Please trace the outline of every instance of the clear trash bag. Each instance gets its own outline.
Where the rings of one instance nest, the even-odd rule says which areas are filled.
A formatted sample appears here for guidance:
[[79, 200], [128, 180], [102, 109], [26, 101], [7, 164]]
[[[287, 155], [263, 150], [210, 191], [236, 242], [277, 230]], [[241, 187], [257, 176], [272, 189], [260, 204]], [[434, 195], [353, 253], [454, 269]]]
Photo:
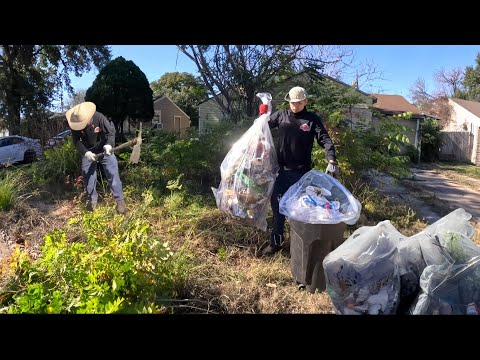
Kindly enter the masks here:
[[[480, 314], [480, 248], [464, 233], [441, 229], [432, 236], [428, 250], [430, 255], [426, 260], [427, 265], [420, 276], [420, 284], [421, 292], [411, 309], [412, 314], [464, 315], [469, 314], [476, 315]], [[426, 248], [422, 246], [422, 251], [426, 253]]]
[[397, 255], [397, 245], [402, 235], [388, 220], [384, 220], [375, 226], [364, 226], [358, 229], [342, 244], [327, 255], [323, 261], [323, 265], [326, 281], [326, 290], [331, 299], [337, 314], [352, 315], [368, 314], [373, 315], [382, 315], [394, 314], [398, 306], [400, 289], [400, 280], [395, 259]]
[[302, 176], [299, 181], [292, 185], [282, 197], [279, 204], [280, 209], [280, 213], [294, 220], [312, 224], [337, 224], [341, 222], [351, 225], [355, 224], [359, 219], [362, 207], [358, 200], [336, 179], [330, 175], [318, 170], [311, 170]]
[[279, 170], [277, 156], [268, 122], [272, 110], [271, 102], [272, 98], [269, 93], [258, 93], [257, 95], [263, 103], [268, 105], [268, 112], [257, 118], [252, 125], [231, 148], [224, 159], [220, 167], [221, 173], [221, 180], [218, 189], [211, 187], [216, 200], [217, 207], [226, 214], [241, 221], [242, 224], [253, 226], [264, 231], [268, 230], [266, 219], [274, 184]]
[[[458, 208], [429, 226], [417, 234], [410, 237], [406, 237], [399, 242], [397, 260], [401, 282], [400, 302], [398, 312], [403, 314], [410, 313], [413, 305], [421, 291], [420, 284], [420, 278], [426, 267], [432, 265], [441, 265], [445, 260], [445, 255], [435, 240], [436, 235], [445, 231], [458, 233], [467, 238], [471, 238], [474, 233], [474, 228], [469, 222], [472, 216], [463, 209]], [[437, 274], [441, 270], [436, 270]]]

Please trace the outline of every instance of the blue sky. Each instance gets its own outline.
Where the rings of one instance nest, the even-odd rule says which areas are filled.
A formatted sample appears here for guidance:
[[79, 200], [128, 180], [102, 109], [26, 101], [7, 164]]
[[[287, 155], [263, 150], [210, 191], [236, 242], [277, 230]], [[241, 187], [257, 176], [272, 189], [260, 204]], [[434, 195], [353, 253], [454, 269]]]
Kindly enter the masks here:
[[[348, 47], [355, 51], [357, 60], [362, 62], [371, 61], [382, 71], [384, 80], [379, 80], [362, 90], [372, 93], [397, 94], [403, 96], [409, 100], [409, 88], [420, 76], [426, 81], [427, 89], [433, 92], [434, 88], [433, 73], [441, 68], [450, 69], [457, 67], [475, 66], [476, 53], [480, 53], [480, 45], [356, 45]], [[149, 82], [157, 80], [166, 72], [187, 72], [197, 75], [197, 69], [193, 62], [184, 55], [178, 52], [175, 45], [112, 45], [112, 59], [122, 55], [126, 60], [132, 60], [145, 74]], [[73, 88], [77, 90], [90, 87], [98, 73], [96, 69], [79, 77], [71, 76]], [[343, 79], [346, 83], [351, 83], [351, 79]]]
[[466, 66], [475, 66], [476, 55], [480, 52], [480, 45], [366, 45], [358, 46], [350, 46], [356, 53], [358, 58], [364, 60], [369, 59], [379, 66], [384, 72], [383, 77], [387, 80], [378, 82], [372, 88], [370, 92], [378, 92], [377, 88], [384, 89], [378, 93], [402, 95], [409, 100], [409, 89], [414, 82], [420, 77], [424, 79], [428, 90], [433, 92], [435, 85], [433, 77], [434, 72], [442, 68], [451, 69], [458, 67], [465, 69]]

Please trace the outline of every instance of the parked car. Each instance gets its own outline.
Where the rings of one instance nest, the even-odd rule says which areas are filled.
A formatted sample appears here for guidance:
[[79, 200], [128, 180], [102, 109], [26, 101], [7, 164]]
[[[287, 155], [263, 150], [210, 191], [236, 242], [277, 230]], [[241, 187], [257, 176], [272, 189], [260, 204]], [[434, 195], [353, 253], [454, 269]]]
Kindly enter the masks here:
[[0, 138], [0, 165], [12, 164], [18, 162], [23, 162], [28, 163], [43, 158], [43, 154], [40, 140], [17, 135], [8, 136]]
[[63, 131], [51, 138], [47, 141], [47, 146], [50, 148], [57, 146], [62, 144], [67, 140], [68, 136], [71, 136], [71, 130], [69, 129], [64, 131]]

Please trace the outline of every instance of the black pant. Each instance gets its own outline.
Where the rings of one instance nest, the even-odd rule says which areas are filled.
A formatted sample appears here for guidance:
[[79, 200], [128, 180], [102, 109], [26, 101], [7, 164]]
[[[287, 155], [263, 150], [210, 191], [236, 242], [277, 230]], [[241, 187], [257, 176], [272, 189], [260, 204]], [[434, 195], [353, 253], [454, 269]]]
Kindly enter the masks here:
[[296, 183], [309, 169], [305, 168], [296, 170], [285, 170], [282, 166], [276, 179], [274, 187], [271, 198], [271, 206], [273, 214], [273, 225], [271, 241], [275, 245], [274, 237], [279, 235], [283, 236], [285, 221], [285, 216], [279, 212], [279, 202], [281, 197], [286, 193], [290, 186]]

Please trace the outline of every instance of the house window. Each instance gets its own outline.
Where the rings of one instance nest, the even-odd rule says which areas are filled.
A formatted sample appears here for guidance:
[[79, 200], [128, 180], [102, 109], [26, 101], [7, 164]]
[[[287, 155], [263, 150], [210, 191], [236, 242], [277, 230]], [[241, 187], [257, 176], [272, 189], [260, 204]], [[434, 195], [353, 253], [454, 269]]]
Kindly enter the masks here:
[[152, 120], [152, 125], [157, 124], [162, 124], [161, 117], [161, 110], [159, 110], [158, 113], [155, 114]]
[[174, 131], [176, 132], [180, 132], [180, 128], [181, 116], [174, 116]]

